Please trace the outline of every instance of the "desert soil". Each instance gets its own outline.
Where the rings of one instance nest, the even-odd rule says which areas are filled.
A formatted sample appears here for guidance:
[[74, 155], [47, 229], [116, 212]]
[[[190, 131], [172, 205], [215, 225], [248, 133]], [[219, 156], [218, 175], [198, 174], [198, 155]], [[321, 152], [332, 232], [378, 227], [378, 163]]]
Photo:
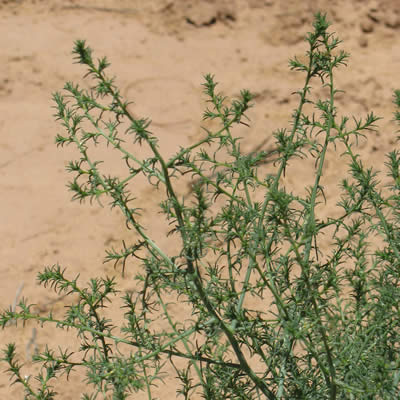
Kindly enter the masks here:
[[[337, 72], [337, 86], [347, 92], [338, 99], [339, 113], [361, 117], [371, 111], [384, 118], [378, 122], [379, 132], [370, 132], [368, 140], [359, 142], [360, 152], [368, 165], [384, 171], [385, 154], [394, 148], [397, 127], [393, 121], [393, 90], [400, 87], [400, 11], [397, 0], [284, 0], [113, 0], [1, 0], [0, 5], [0, 181], [0, 309], [8, 308], [18, 298], [24, 297], [35, 304], [37, 312], [61, 312], [68, 299], [58, 299], [51, 290], [39, 287], [36, 282], [37, 273], [47, 266], [60, 264], [71, 278], [79, 273], [83, 283], [91, 277], [116, 275], [122, 291], [135, 289], [133, 277], [140, 266], [128, 263], [126, 276], [121, 279], [121, 270], [103, 262], [106, 248], [121, 248], [121, 240], [131, 240], [121, 215], [97, 204], [72, 202], [65, 183], [72, 178], [65, 170], [66, 163], [77, 155], [71, 148], [55, 148], [54, 135], [63, 130], [53, 117], [51, 94], [61, 89], [66, 81], [82, 82], [83, 67], [72, 63], [71, 50], [75, 39], [85, 39], [99, 57], [106, 55], [112, 63], [111, 69], [123, 94], [136, 103], [131, 108], [135, 114], [152, 118], [152, 131], [159, 136], [163, 152], [169, 154], [201, 137], [202, 112], [205, 104], [201, 86], [204, 73], [214, 73], [222, 93], [235, 97], [244, 87], [256, 94], [255, 105], [249, 112], [250, 128], [241, 131], [243, 151], [251, 151], [258, 147], [268, 149], [274, 146], [273, 131], [290, 126], [290, 117], [298, 98], [290, 94], [301, 87], [303, 76], [288, 69], [288, 59], [295, 55], [302, 56], [307, 49], [303, 37], [310, 30], [315, 11], [326, 12], [334, 30], [343, 41], [342, 48], [351, 54], [349, 65]], [[11, 341], [16, 342], [26, 376], [34, 373], [38, 368], [30, 362], [30, 355], [36, 348], [76, 346], [75, 333], [28, 324], [8, 327], [0, 333], [1, 348]], [[149, 229], [163, 245], [163, 232], [159, 225], [158, 202], [162, 195], [138, 186], [136, 193], [148, 219]], [[346, 171], [346, 166], [337, 153], [329, 157], [322, 185], [330, 185], [326, 214], [335, 208], [336, 184]], [[61, 400], [78, 399], [85, 386], [79, 373], [57, 388]], [[307, 176], [306, 164], [298, 164], [287, 172], [287, 179], [293, 190], [303, 191]], [[23, 399], [23, 392], [17, 385], [10, 387], [8, 376], [3, 372], [0, 376], [0, 399]], [[174, 399], [176, 387], [167, 380], [160, 384], [158, 395], [160, 399]], [[134, 399], [146, 398], [139, 394]]]

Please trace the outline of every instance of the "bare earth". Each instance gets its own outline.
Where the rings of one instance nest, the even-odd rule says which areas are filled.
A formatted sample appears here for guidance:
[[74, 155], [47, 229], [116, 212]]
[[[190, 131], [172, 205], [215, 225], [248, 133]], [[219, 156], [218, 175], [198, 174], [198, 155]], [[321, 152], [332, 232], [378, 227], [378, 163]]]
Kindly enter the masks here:
[[[400, 11], [397, 0], [356, 1], [342, 0], [222, 0], [216, 1], [196, 0], [0, 0], [0, 192], [0, 309], [8, 308], [19, 297], [27, 297], [39, 312], [61, 312], [68, 299], [57, 300], [53, 292], [37, 286], [35, 275], [45, 267], [58, 263], [67, 269], [69, 278], [81, 274], [82, 283], [91, 277], [117, 275], [121, 290], [135, 290], [133, 277], [140, 266], [131, 263], [123, 280], [120, 275], [121, 270], [103, 262], [106, 247], [120, 248], [121, 240], [132, 241], [116, 209], [111, 214], [107, 205], [72, 203], [65, 183], [72, 178], [63, 167], [76, 155], [72, 149], [56, 149], [53, 136], [62, 130], [53, 117], [51, 93], [61, 89], [66, 81], [80, 82], [85, 69], [72, 63], [71, 52], [74, 40], [85, 38], [98, 57], [107, 55], [122, 93], [135, 103], [132, 107], [133, 113], [153, 119], [152, 131], [160, 136], [161, 148], [169, 154], [201, 137], [202, 112], [205, 104], [201, 84], [206, 73], [214, 74], [224, 95], [234, 96], [245, 88], [256, 94], [255, 105], [249, 112], [251, 128], [239, 132], [244, 138], [242, 148], [246, 151], [273, 146], [272, 132], [280, 128], [288, 127], [290, 116], [297, 103], [297, 97], [290, 94], [303, 85], [303, 75], [289, 71], [287, 60], [295, 55], [303, 56], [308, 48], [302, 38], [311, 28], [314, 13], [319, 10], [327, 13], [333, 29], [344, 42], [341, 48], [351, 53], [349, 66], [337, 72], [337, 85], [347, 93], [339, 97], [339, 113], [361, 117], [371, 111], [384, 118], [378, 123], [379, 132], [371, 133], [368, 141], [360, 141], [360, 150], [366, 163], [384, 171], [385, 154], [393, 148], [398, 127], [393, 123], [392, 91], [400, 87]], [[0, 331], [1, 348], [11, 341], [16, 342], [27, 376], [38, 370], [30, 361], [30, 355], [36, 347], [42, 351], [46, 345], [65, 348], [76, 343], [76, 334], [28, 323]], [[149, 230], [163, 243], [164, 232], [160, 225], [157, 204], [161, 196], [139, 186], [136, 194], [143, 206], [150, 225]], [[85, 386], [79, 374], [72, 374], [69, 382], [61, 381], [59, 400], [78, 399]], [[333, 154], [322, 185], [336, 185], [346, 170], [346, 164]], [[302, 163], [287, 172], [289, 186], [301, 192], [310, 173]], [[9, 387], [8, 375], [1, 373], [0, 378], [0, 399], [23, 399], [20, 386]], [[161, 381], [158, 393], [160, 399], [175, 399], [176, 388], [167, 377], [164, 385]], [[330, 187], [326, 214], [335, 206], [335, 186]], [[0, 367], [3, 372], [7, 365], [3, 363]], [[146, 398], [140, 393], [135, 399]]]

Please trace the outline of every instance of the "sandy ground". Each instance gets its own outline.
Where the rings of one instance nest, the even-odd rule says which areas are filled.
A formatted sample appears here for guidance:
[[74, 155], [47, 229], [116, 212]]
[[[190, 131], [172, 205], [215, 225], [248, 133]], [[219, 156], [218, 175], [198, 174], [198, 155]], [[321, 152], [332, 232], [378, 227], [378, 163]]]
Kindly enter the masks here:
[[[99, 275], [118, 275], [121, 290], [134, 290], [135, 265], [129, 265], [125, 278], [110, 264], [102, 264], [106, 248], [119, 247], [122, 239], [131, 241], [120, 214], [105, 207], [70, 202], [71, 194], [65, 187], [69, 177], [64, 167], [74, 155], [72, 149], [56, 149], [53, 138], [62, 128], [54, 121], [51, 94], [61, 89], [66, 81], [82, 82], [83, 67], [72, 64], [71, 51], [75, 39], [86, 39], [98, 56], [108, 55], [121, 92], [134, 102], [134, 113], [152, 118], [154, 133], [158, 135], [165, 155], [199, 139], [204, 99], [201, 86], [203, 74], [214, 73], [221, 89], [228, 96], [237, 95], [244, 87], [256, 94], [255, 106], [249, 113], [251, 127], [244, 132], [243, 150], [250, 151], [260, 145], [267, 149], [273, 146], [272, 131], [286, 127], [297, 100], [291, 93], [301, 87], [303, 76], [289, 71], [288, 58], [305, 53], [306, 47], [303, 37], [310, 30], [314, 12], [320, 10], [326, 12], [340, 38], [344, 40], [343, 49], [351, 53], [350, 65], [337, 74], [338, 87], [347, 92], [339, 99], [340, 112], [359, 117], [372, 110], [383, 119], [378, 123], [379, 131], [360, 143], [360, 150], [366, 162], [382, 170], [385, 154], [392, 149], [397, 128], [393, 121], [392, 91], [400, 86], [398, 75], [400, 64], [400, 11], [397, 0], [374, 1], [324, 0], [222, 0], [216, 1], [196, 0], [1, 0], [0, 5], [0, 207], [0, 309], [8, 308], [18, 295], [26, 297], [41, 311], [62, 311], [65, 299], [59, 300], [51, 291], [37, 287], [36, 274], [45, 267], [57, 263], [66, 268], [71, 278], [80, 273], [83, 281]], [[35, 345], [42, 351], [45, 346], [72, 345], [76, 334], [37, 327], [36, 336], [32, 337], [34, 324], [9, 327], [0, 333], [1, 348], [11, 341], [16, 341], [27, 376], [38, 369], [28, 360]], [[159, 195], [139, 186], [136, 194], [143, 201], [151, 232], [165, 245], [156, 210]], [[334, 208], [335, 184], [347, 170], [337, 154], [328, 158], [329, 168], [324, 177], [323, 185], [331, 185], [326, 212]], [[60, 391], [59, 400], [78, 399], [84, 386], [79, 375], [74, 375]], [[288, 171], [288, 184], [302, 192], [307, 175], [306, 164], [298, 164]], [[16, 385], [10, 389], [7, 374], [0, 374], [0, 399], [23, 399], [22, 390]], [[175, 387], [167, 383], [160, 388], [159, 399], [175, 399]]]

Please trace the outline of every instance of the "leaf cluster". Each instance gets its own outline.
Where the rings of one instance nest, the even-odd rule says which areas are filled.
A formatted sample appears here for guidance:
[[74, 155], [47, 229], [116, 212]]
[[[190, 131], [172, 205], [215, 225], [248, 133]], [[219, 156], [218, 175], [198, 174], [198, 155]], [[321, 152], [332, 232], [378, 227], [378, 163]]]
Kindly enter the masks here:
[[[295, 58], [289, 63], [291, 69], [304, 74], [304, 86], [297, 91], [298, 104], [292, 115], [291, 127], [274, 132], [276, 143], [275, 159], [265, 151], [245, 155], [233, 130], [238, 124], [247, 125], [246, 113], [252, 105], [252, 93], [243, 89], [238, 99], [231, 100], [219, 93], [213, 75], [206, 75], [203, 86], [209, 105], [203, 115], [204, 120], [215, 120], [219, 126], [214, 129], [203, 128], [205, 137], [168, 158], [164, 157], [148, 118], [137, 118], [130, 112], [115, 83], [105, 72], [110, 65], [106, 57], [95, 61], [91, 50], [84, 41], [76, 41], [73, 53], [77, 63], [84, 65], [93, 86], [88, 90], [67, 82], [62, 93], [55, 93], [56, 116], [66, 133], [56, 135], [57, 146], [74, 145], [81, 157], [69, 163], [67, 170], [74, 176], [69, 186], [76, 201], [108, 199], [111, 208], [118, 208], [125, 217], [127, 228], [134, 231], [139, 240], [119, 250], [107, 250], [106, 260], [122, 266], [122, 272], [132, 263], [141, 271], [136, 278], [141, 287], [137, 294], [123, 294], [124, 325], [118, 326], [103, 315], [104, 307], [118, 294], [115, 279], [93, 278], [86, 287], [81, 287], [77, 278], [70, 280], [59, 266], [47, 267], [37, 280], [60, 294], [76, 295], [78, 300], [68, 308], [63, 319], [35, 314], [23, 300], [16, 311], [6, 309], [0, 317], [3, 329], [11, 320], [33, 320], [75, 330], [82, 346], [75, 351], [46, 349], [34, 359], [43, 366], [35, 388], [22, 374], [13, 343], [4, 351], [3, 360], [8, 363], [13, 382], [24, 385], [26, 399], [53, 399], [56, 395], [50, 383], [61, 374], [83, 369], [92, 394], [83, 394], [83, 399], [124, 399], [142, 390], [152, 400], [155, 385], [163, 379], [166, 366], [173, 366], [180, 384], [177, 394], [186, 400], [199, 395], [206, 399], [391, 399], [400, 397], [399, 317], [400, 243], [400, 153], [395, 149], [387, 155], [386, 165], [391, 183], [382, 190], [375, 170], [365, 167], [356, 150], [357, 139], [374, 129], [378, 118], [372, 112], [363, 119], [338, 118], [334, 72], [346, 63], [350, 55], [337, 49], [341, 41], [331, 32], [325, 16], [318, 13], [306, 41], [309, 47], [306, 64]], [[156, 242], [142, 224], [139, 194], [132, 195], [131, 184], [140, 176], [145, 177], [155, 190], [165, 194], [160, 209], [171, 228], [170, 233], [179, 243], [179, 252], [163, 247]], [[348, 177], [341, 181], [338, 217], [324, 217], [320, 207], [326, 199], [323, 179], [328, 152], [334, 152], [348, 163]], [[314, 158], [314, 177], [304, 196], [289, 192], [283, 184], [284, 175], [296, 158]], [[120, 153], [128, 174], [124, 177], [103, 173], [91, 149], [103, 143]], [[319, 82], [327, 91], [326, 99], [312, 98], [312, 82]], [[179, 192], [179, 181], [187, 176], [192, 180], [191, 194], [186, 196]], [[186, 316], [174, 314], [171, 298], [185, 305]], [[130, 152], [129, 142], [142, 146], [151, 156]], [[319, 244], [324, 237], [330, 239], [329, 253], [323, 252]], [[260, 166], [273, 161], [274, 173], [264, 171]], [[400, 107], [400, 91], [395, 91], [395, 104]], [[72, 362], [71, 355], [80, 354], [81, 362]], [[375, 236], [381, 238], [382, 246], [374, 242]], [[312, 116], [304, 110], [314, 109]], [[345, 148], [341, 155], [336, 148]]]

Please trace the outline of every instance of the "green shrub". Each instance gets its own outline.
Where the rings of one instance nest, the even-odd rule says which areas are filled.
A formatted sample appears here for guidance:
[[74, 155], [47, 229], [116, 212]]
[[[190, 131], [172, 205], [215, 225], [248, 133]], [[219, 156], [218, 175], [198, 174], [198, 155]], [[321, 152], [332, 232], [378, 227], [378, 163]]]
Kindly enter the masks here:
[[[108, 198], [111, 206], [121, 210], [137, 241], [118, 250], [108, 250], [106, 260], [122, 264], [124, 270], [130, 263], [140, 265], [140, 272], [136, 278], [140, 291], [122, 296], [125, 323], [119, 327], [103, 313], [105, 305], [118, 292], [114, 278], [94, 278], [84, 288], [77, 279], [69, 279], [59, 265], [48, 267], [37, 276], [40, 284], [53, 288], [57, 293], [78, 296], [62, 319], [36, 314], [24, 300], [16, 308], [1, 312], [0, 321], [3, 328], [12, 320], [33, 320], [75, 330], [81, 346], [74, 350], [46, 350], [33, 357], [43, 367], [34, 384], [22, 374], [14, 343], [7, 346], [2, 359], [7, 362], [14, 382], [24, 385], [26, 399], [52, 399], [56, 397], [53, 384], [61, 374], [84, 370], [90, 393], [81, 395], [83, 399], [124, 399], [138, 391], [146, 391], [148, 399], [153, 399], [153, 386], [165, 377], [163, 371], [166, 365], [174, 367], [179, 385], [178, 396], [187, 399], [201, 396], [206, 399], [400, 399], [399, 331], [400, 295], [400, 196], [399, 153], [396, 149], [387, 155], [386, 165], [391, 183], [382, 188], [374, 170], [365, 167], [356, 151], [357, 139], [372, 130], [377, 119], [372, 113], [360, 120], [337, 116], [334, 70], [348, 60], [348, 53], [336, 50], [341, 41], [327, 31], [329, 25], [324, 15], [316, 14], [313, 32], [306, 36], [309, 48], [305, 65], [296, 58], [290, 61], [290, 68], [305, 74], [304, 86], [296, 92], [300, 101], [292, 116], [291, 128], [275, 131], [276, 149], [274, 153], [242, 154], [240, 140], [231, 133], [235, 125], [246, 124], [244, 115], [251, 105], [252, 95], [243, 89], [239, 99], [230, 101], [216, 91], [217, 84], [211, 75], [205, 75], [204, 90], [210, 106], [204, 113], [204, 119], [218, 121], [218, 129], [204, 129], [203, 139], [165, 159], [151, 130], [151, 120], [134, 117], [114, 83], [105, 73], [109, 64], [106, 58], [95, 61], [84, 41], [77, 41], [73, 52], [78, 63], [85, 65], [94, 86], [87, 90], [71, 83], [65, 85], [64, 94], [54, 93], [58, 119], [68, 134], [55, 137], [58, 146], [75, 145], [81, 156], [66, 167], [75, 176], [69, 186], [78, 201]], [[132, 182], [144, 178], [165, 197], [160, 206], [178, 250], [162, 248], [142, 224], [139, 193], [132, 194]], [[325, 189], [322, 185], [328, 150], [348, 165], [348, 176], [340, 185], [341, 196], [333, 216], [323, 217]], [[285, 171], [294, 158], [314, 159], [313, 182], [302, 196], [291, 193], [283, 184]], [[102, 161], [95, 158], [93, 148], [103, 143], [120, 153], [126, 164], [126, 175], [122, 177], [101, 171]], [[312, 100], [311, 82], [322, 84], [327, 98]], [[186, 317], [174, 314], [173, 301], [185, 303]], [[181, 194], [184, 180], [191, 182], [191, 193]], [[143, 145], [143, 152], [130, 152], [130, 144]], [[318, 243], [329, 238], [328, 252], [323, 252]], [[400, 107], [400, 91], [395, 93], [395, 103]], [[345, 149], [341, 155], [336, 147]]]

